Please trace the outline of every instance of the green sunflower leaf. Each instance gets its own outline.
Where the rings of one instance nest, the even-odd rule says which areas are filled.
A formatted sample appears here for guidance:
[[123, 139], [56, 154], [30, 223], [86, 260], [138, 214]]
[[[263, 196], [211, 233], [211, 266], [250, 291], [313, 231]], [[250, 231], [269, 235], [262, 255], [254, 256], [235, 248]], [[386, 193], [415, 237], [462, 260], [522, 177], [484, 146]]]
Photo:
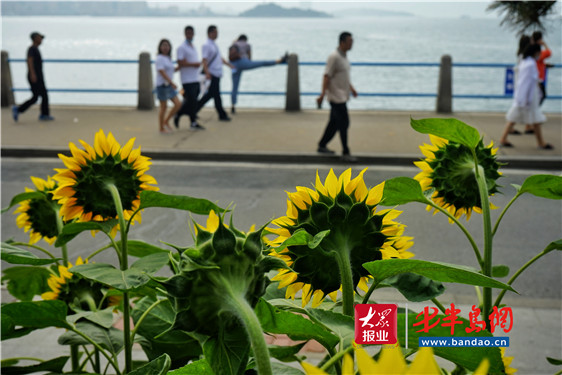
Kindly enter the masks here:
[[226, 210], [219, 207], [215, 204], [205, 199], [189, 197], [190, 196], [169, 195], [153, 191], [142, 191], [140, 195], [141, 204], [139, 209], [143, 209], [153, 207], [159, 207], [170, 208], [188, 211], [196, 214], [207, 215], [212, 209], [216, 213], [225, 212]]
[[[115, 355], [121, 350], [124, 344], [123, 341], [123, 332], [115, 328], [105, 328], [90, 322], [83, 321], [76, 324], [76, 330], [86, 335], [95, 342]], [[80, 335], [72, 331], [67, 331], [58, 338], [58, 345], [88, 345], [91, 343]]]
[[411, 202], [416, 202], [427, 203], [429, 202], [423, 193], [420, 185], [418, 181], [414, 179], [406, 177], [398, 177], [385, 181], [384, 185], [383, 194], [380, 205], [387, 206], [392, 206], [405, 204]]
[[38, 257], [34, 254], [26, 250], [16, 247], [5, 242], [1, 242], [1, 259], [6, 262], [12, 264], [39, 265], [44, 265], [53, 263], [62, 259], [60, 258], [53, 258], [47, 259]]
[[167, 299], [160, 303], [149, 312], [139, 326], [138, 323], [141, 317], [156, 300], [155, 297], [147, 296], [136, 302], [131, 313], [134, 322], [138, 327], [137, 333], [146, 338], [149, 342], [140, 344], [149, 360], [153, 360], [165, 353], [169, 355], [173, 364], [187, 363], [190, 360], [198, 358], [202, 352], [199, 342], [183, 331], [175, 330], [164, 333], [173, 325], [176, 314], [171, 302]]
[[496, 278], [500, 278], [507, 277], [509, 274], [510, 270], [508, 266], [504, 265], [497, 265], [492, 267], [492, 276]]
[[332, 348], [339, 342], [339, 338], [325, 329], [325, 328], [300, 315], [278, 309], [261, 298], [255, 308], [255, 312], [264, 331], [269, 333], [278, 334], [287, 334], [292, 340], [307, 340], [314, 339], [327, 348]]
[[330, 331], [337, 335], [344, 343], [344, 345], [349, 345], [355, 336], [354, 319], [348, 316], [331, 311], [317, 308], [307, 308], [306, 310], [309, 315], [322, 325], [326, 326]]
[[114, 307], [111, 306], [103, 310], [94, 311], [90, 311], [80, 310], [81, 311], [74, 310], [76, 313], [67, 317], [67, 321], [71, 323], [75, 323], [79, 320], [83, 318], [89, 321], [97, 324], [105, 328], [109, 328], [113, 326], [113, 311]]
[[[499, 347], [471, 347], [469, 351], [461, 347], [433, 347], [434, 353], [438, 356], [448, 360], [469, 370], [473, 371], [477, 368], [484, 358], [488, 358], [490, 363], [489, 374], [502, 374], [504, 369]], [[413, 324], [421, 322], [421, 317], [416, 322], [417, 313], [408, 313], [408, 348], [418, 348], [420, 337], [464, 337], [469, 336], [464, 329], [470, 326], [469, 320], [459, 317], [456, 320], [460, 321], [464, 324], [455, 325], [454, 334], [451, 336], [451, 327], [438, 324], [428, 330], [428, 332], [415, 332], [423, 329], [423, 325], [413, 326]], [[398, 313], [397, 319], [398, 323], [397, 332], [399, 332], [398, 340], [403, 346], [404, 340], [405, 324], [406, 318], [404, 313]], [[483, 330], [479, 332], [470, 332], [471, 339], [479, 339], [492, 338], [493, 336], [490, 332]], [[430, 321], [430, 325], [434, 324], [439, 318], [439, 324], [445, 316], [438, 314]]]
[[130, 375], [148, 375], [146, 374], [155, 375], [164, 375], [168, 374], [168, 371], [171, 365], [171, 358], [166, 354], [164, 354], [159, 357], [155, 359], [147, 364], [128, 373]]
[[545, 252], [545, 254], [554, 250], [562, 250], [562, 239], [551, 242], [543, 251], [544, 254]]
[[26, 366], [4, 366], [4, 361], [2, 368], [2, 374], [8, 375], [13, 374], [29, 374], [39, 372], [59, 373], [63, 373], [63, 369], [70, 356], [62, 356], [50, 360], [44, 361], [34, 365]]
[[547, 360], [550, 364], [555, 365], [562, 365], [562, 359], [557, 359], [549, 357], [546, 357]]
[[272, 371], [275, 375], [304, 375], [304, 373], [300, 370], [294, 367], [280, 363], [276, 362], [271, 363]]
[[148, 274], [154, 274], [165, 266], [169, 263], [169, 252], [162, 252], [160, 253], [156, 253], [145, 256], [139, 259], [132, 264], [130, 268], [145, 272]]
[[445, 288], [441, 282], [433, 280], [424, 276], [412, 273], [401, 273], [385, 279], [384, 284], [388, 284], [398, 290], [408, 301], [417, 302], [428, 301], [440, 295], [444, 292]]
[[283, 362], [294, 362], [299, 360], [296, 356], [298, 353], [306, 343], [302, 343], [297, 345], [291, 346], [285, 346], [269, 345], [268, 347], [271, 357]]
[[409, 259], [390, 259], [386, 260], [379, 260], [363, 264], [363, 267], [368, 270], [374, 279], [374, 283], [378, 284], [384, 280], [395, 275], [408, 272], [418, 274], [440, 282], [452, 282], [471, 285], [504, 289], [516, 292], [512, 287], [508, 285], [481, 274], [467, 267], [439, 262], [433, 262]]
[[31, 301], [35, 295], [39, 295], [50, 290], [48, 283], [51, 274], [47, 268], [30, 266], [17, 266], [9, 268], [3, 270], [2, 284], [7, 281], [7, 288], [11, 295], [22, 301]]
[[418, 120], [411, 118], [410, 123], [412, 128], [417, 131], [424, 134], [430, 134], [452, 141], [459, 143], [473, 149], [477, 146], [481, 138], [479, 132], [474, 128], [457, 119], [451, 118], [446, 119], [440, 118], [430, 118]]
[[37, 191], [32, 191], [34, 192], [27, 192], [21, 193], [13, 197], [8, 207], [5, 208], [0, 211], [0, 213], [3, 213], [8, 211], [14, 206], [23, 201], [33, 199], [37, 199], [46, 198], [45, 193]]
[[145, 273], [137, 268], [133, 268], [123, 271], [117, 269], [113, 266], [109, 264], [94, 263], [71, 267], [69, 270], [71, 273], [79, 275], [87, 279], [95, 281], [122, 291], [132, 291], [138, 289], [150, 281], [149, 276]]
[[207, 360], [210, 364], [215, 373], [223, 375], [238, 375], [243, 374], [249, 358], [250, 344], [248, 337], [245, 330], [242, 326], [237, 326], [228, 328], [221, 327], [218, 337], [210, 337], [203, 345], [203, 352]]
[[294, 232], [292, 236], [285, 240], [282, 244], [278, 246], [273, 248], [275, 251], [279, 252], [287, 247], [292, 246], [297, 246], [306, 245], [310, 248], [313, 249], [319, 246], [323, 239], [330, 234], [330, 230], [322, 231], [313, 236], [304, 229], [299, 229]]
[[9, 317], [13, 329], [6, 331], [2, 330], [2, 340], [21, 336], [20, 332], [13, 327], [20, 327], [26, 329], [38, 329], [50, 327], [55, 327], [71, 329], [71, 326], [66, 322], [67, 308], [66, 303], [56, 300], [48, 301], [22, 302], [11, 303], [3, 305], [1, 309], [3, 317]]
[[[140, 258], [144, 257], [148, 255], [159, 253], [170, 253], [170, 251], [148, 243], [138, 240], [128, 240], [127, 243], [128, 255]], [[121, 249], [121, 242], [117, 242], [120, 249]]]
[[168, 375], [215, 375], [209, 364], [206, 359], [203, 359], [190, 363], [187, 365], [178, 369], [168, 372]]
[[85, 231], [101, 231], [107, 234], [111, 231], [113, 227], [118, 224], [118, 220], [114, 219], [110, 219], [112, 220], [103, 221], [77, 222], [66, 224], [63, 228], [55, 243], [55, 247], [60, 247], [64, 245], [76, 237], [76, 236]]
[[532, 194], [539, 197], [550, 199], [562, 199], [562, 176], [546, 175], [534, 175], [527, 178], [522, 185], [519, 190], [519, 194], [528, 193]]

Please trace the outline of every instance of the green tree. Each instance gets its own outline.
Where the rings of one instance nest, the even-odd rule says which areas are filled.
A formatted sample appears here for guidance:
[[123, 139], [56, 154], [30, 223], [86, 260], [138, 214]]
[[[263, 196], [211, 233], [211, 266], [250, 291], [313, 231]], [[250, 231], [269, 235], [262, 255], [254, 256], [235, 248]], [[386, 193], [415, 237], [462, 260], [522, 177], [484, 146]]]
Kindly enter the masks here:
[[510, 28], [519, 32], [519, 34], [523, 34], [528, 29], [536, 30], [537, 29], [544, 30], [545, 28], [543, 24], [544, 18], [555, 11], [555, 7], [556, 1], [495, 1], [487, 7], [487, 11], [498, 11], [503, 18], [500, 24], [502, 27], [505, 23]]

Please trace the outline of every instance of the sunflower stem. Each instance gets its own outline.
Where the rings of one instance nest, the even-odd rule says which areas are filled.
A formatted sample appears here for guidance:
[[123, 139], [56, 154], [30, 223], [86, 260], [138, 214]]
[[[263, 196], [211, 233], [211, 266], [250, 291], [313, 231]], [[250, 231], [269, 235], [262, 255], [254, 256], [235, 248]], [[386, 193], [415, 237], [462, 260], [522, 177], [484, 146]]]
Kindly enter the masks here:
[[352, 317], [354, 316], [354, 293], [351, 263], [348, 252], [346, 250], [342, 251], [336, 251], [336, 258], [340, 272], [340, 275], [342, 282], [343, 314]]
[[95, 256], [104, 251], [113, 247], [115, 246], [113, 244], [109, 244], [97, 250], [88, 256], [85, 260], [86, 261], [88, 261]]
[[[122, 203], [117, 187], [113, 183], [108, 183], [107, 186], [112, 196], [117, 213], [121, 236], [121, 250], [120, 267], [122, 271], [126, 271], [128, 267], [127, 230]], [[130, 319], [130, 305], [128, 292], [123, 292], [123, 299], [124, 342], [125, 364], [125, 373], [128, 373], [132, 371], [132, 351]]]
[[322, 365], [321, 370], [325, 372], [331, 367], [337, 363], [343, 356], [351, 351], [352, 351], [353, 347], [352, 344], [345, 349], [338, 352], [330, 358], [327, 362]]
[[237, 293], [233, 290], [232, 285], [225, 280], [220, 284], [224, 285], [224, 292], [226, 303], [230, 305], [231, 312], [237, 316], [243, 324], [250, 339], [259, 375], [273, 375], [270, 358], [268, 349], [260, 323], [253, 309], [242, 294]]
[[446, 314], [446, 310], [444, 306], [435, 298], [431, 299], [431, 300], [439, 309], [443, 314]]
[[[479, 191], [482, 211], [484, 236], [484, 265], [482, 271], [485, 276], [492, 277], [492, 266], [493, 238], [491, 222], [490, 207], [487, 184], [485, 179], [483, 167], [479, 166], [475, 155], [475, 175]], [[490, 329], [489, 315], [492, 308], [492, 289], [489, 287], [483, 287], [483, 308], [482, 315], [488, 329]]]
[[165, 301], [164, 299], [160, 299], [162, 300], [158, 300], [155, 302], [144, 312], [135, 325], [131, 333], [131, 342], [134, 342], [134, 338], [138, 329], [144, 320], [153, 309], [161, 303]]
[[516, 194], [510, 201], [503, 210], [496, 222], [496, 223], [494, 226], [492, 233], [492, 235], [495, 235], [498, 229], [500, 223], [503, 218], [503, 217], [507, 211], [515, 201], [521, 194]]
[[108, 364], [111, 364], [112, 366], [115, 370], [117, 375], [121, 375], [122, 374], [117, 364], [114, 359], [108, 354], [106, 352], [102, 347], [87, 335], [77, 329], [73, 327], [69, 328], [73, 332], [74, 332], [83, 338], [91, 344], [108, 360]]
[[452, 215], [446, 210], [430, 200], [428, 200], [427, 204], [443, 213], [459, 227], [465, 235], [469, 241], [472, 247], [478, 262], [482, 269], [484, 265], [484, 261], [481, 254], [479, 249], [470, 233], [466, 228], [457, 218]]
[[[62, 231], [64, 224], [62, 220], [62, 218], [59, 213], [59, 209], [58, 208], [54, 208], [56, 215], [55, 213], [56, 219], [57, 229], [59, 236], [62, 232]], [[62, 245], [61, 250], [63, 261], [65, 267], [68, 267], [69, 262], [68, 255], [68, 250], [66, 244]]]
[[379, 284], [375, 282], [374, 281], [365, 295], [363, 299], [362, 304], [367, 304], [372, 294], [377, 288]]
[[[544, 255], [548, 254], [543, 251], [535, 256], [527, 262], [515, 273], [513, 275], [507, 283], [507, 285], [511, 286], [518, 276], [536, 261]], [[499, 306], [503, 297], [507, 291], [506, 289], [503, 289], [499, 294], [495, 301], [494, 306]]]

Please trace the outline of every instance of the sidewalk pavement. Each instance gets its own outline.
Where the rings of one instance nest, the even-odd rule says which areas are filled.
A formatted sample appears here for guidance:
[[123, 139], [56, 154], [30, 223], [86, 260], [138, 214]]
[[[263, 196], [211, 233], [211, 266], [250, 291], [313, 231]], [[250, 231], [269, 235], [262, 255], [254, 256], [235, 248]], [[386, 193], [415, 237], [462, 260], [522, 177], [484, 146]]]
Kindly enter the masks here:
[[[60, 107], [52, 107], [52, 114], [57, 120], [50, 122], [40, 122], [34, 109], [21, 115], [18, 123], [13, 122], [10, 108], [1, 109], [1, 134], [2, 156], [55, 156], [59, 152], [68, 152], [68, 143], [81, 139], [92, 145], [95, 134], [100, 128], [112, 133], [122, 145], [131, 137], [136, 137], [135, 146], [142, 146], [143, 153], [155, 159], [270, 162], [285, 163], [340, 163], [340, 158], [316, 154], [317, 143], [322, 134], [328, 118], [328, 110], [308, 110], [296, 113], [288, 113], [280, 110], [240, 109], [231, 122], [219, 122], [213, 109], [204, 109], [200, 114], [200, 123], [207, 128], [203, 131], [189, 131], [187, 117], [182, 117], [179, 130], [169, 135], [158, 134], [157, 111], [139, 111], [133, 108], [111, 107]], [[416, 119], [435, 117], [454, 117], [478, 129], [483, 134], [486, 145], [492, 140], [497, 144], [505, 123], [504, 113], [457, 113], [446, 116], [428, 112], [351, 111], [350, 148], [361, 164], [396, 165], [409, 165], [422, 156], [417, 146], [429, 141], [428, 136], [416, 132], [409, 126], [410, 116]], [[519, 374], [550, 374], [560, 370], [546, 362], [545, 357], [562, 358], [562, 306], [559, 300], [522, 299], [515, 297], [505, 299], [507, 306], [513, 306], [514, 328], [508, 335], [511, 340], [506, 355], [515, 357], [512, 366], [519, 369]], [[547, 114], [548, 120], [543, 127], [545, 139], [554, 146], [554, 151], [539, 150], [533, 135], [510, 136], [510, 141], [516, 146], [511, 149], [499, 148], [498, 153], [500, 160], [510, 163], [507, 167], [562, 170], [562, 114]], [[57, 334], [49, 333], [53, 345], [33, 345], [36, 336], [4, 342], [2, 348], [4, 358], [21, 355], [21, 347], [33, 348], [34, 356], [48, 358], [52, 355], [60, 355], [61, 348], [53, 343]], [[403, 297], [383, 294], [379, 302], [404, 302]], [[465, 311], [469, 311], [471, 302], [452, 299]], [[342, 149], [338, 136], [328, 146], [338, 152]], [[410, 304], [410, 308], [416, 307], [420, 311], [421, 305]], [[136, 350], [136, 358], [144, 355]], [[315, 353], [306, 353], [313, 358]]]
[[[163, 135], [158, 132], [157, 111], [140, 111], [130, 107], [60, 107], [52, 107], [52, 114], [56, 120], [51, 122], [39, 122], [35, 110], [21, 114], [17, 123], [12, 120], [10, 108], [3, 108], [1, 112], [2, 127], [1, 134], [2, 156], [50, 156], [58, 152], [68, 152], [68, 142], [78, 143], [79, 138], [91, 144], [95, 134], [100, 128], [107, 132], [112, 132], [117, 140], [122, 144], [132, 137], [136, 137], [135, 146], [141, 145], [144, 153], [156, 159], [271, 162], [288, 163], [340, 163], [339, 157], [316, 154], [317, 144], [327, 123], [329, 110], [308, 110], [292, 113], [274, 109], [239, 109], [230, 122], [219, 122], [213, 108], [207, 108], [200, 112], [200, 123], [207, 128], [202, 131], [190, 131], [188, 118], [183, 116], [180, 121], [180, 129], [171, 134]], [[493, 140], [496, 146], [505, 124], [504, 113], [458, 113], [443, 115], [432, 112], [408, 111], [350, 111], [349, 145], [353, 155], [358, 157], [361, 164], [395, 165], [409, 165], [422, 156], [417, 146], [430, 141], [427, 135], [417, 133], [410, 126], [410, 117], [417, 119], [435, 117], [445, 118], [454, 117], [478, 129], [484, 136], [486, 144]], [[507, 167], [562, 170], [562, 114], [547, 114], [548, 120], [543, 126], [544, 139], [554, 146], [554, 150], [539, 150], [534, 135], [509, 136], [514, 148], [500, 148], [498, 152], [500, 160], [509, 163]], [[341, 146], [338, 134], [328, 146], [341, 154]]]

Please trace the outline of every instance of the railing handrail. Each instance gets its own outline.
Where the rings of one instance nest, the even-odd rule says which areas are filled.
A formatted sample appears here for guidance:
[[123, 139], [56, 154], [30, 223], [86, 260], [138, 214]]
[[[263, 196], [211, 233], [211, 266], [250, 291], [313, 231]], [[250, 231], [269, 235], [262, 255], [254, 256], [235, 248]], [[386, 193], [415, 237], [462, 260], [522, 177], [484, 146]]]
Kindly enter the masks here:
[[[351, 62], [351, 66], [383, 66], [394, 67], [398, 66], [411, 67], [440, 67], [440, 62]], [[138, 60], [120, 59], [43, 59], [43, 62], [52, 63], [115, 63], [138, 64]], [[492, 68], [508, 68], [513, 67], [516, 63], [484, 63], [462, 62], [453, 62], [452, 67], [459, 67]], [[326, 62], [320, 61], [303, 61], [298, 64], [304, 66], [324, 66]], [[26, 62], [26, 59], [20, 58], [9, 58], [7, 62], [17, 62], [19, 63]], [[552, 68], [562, 68], [562, 64], [553, 64]], [[151, 60], [151, 64], [156, 61]]]

